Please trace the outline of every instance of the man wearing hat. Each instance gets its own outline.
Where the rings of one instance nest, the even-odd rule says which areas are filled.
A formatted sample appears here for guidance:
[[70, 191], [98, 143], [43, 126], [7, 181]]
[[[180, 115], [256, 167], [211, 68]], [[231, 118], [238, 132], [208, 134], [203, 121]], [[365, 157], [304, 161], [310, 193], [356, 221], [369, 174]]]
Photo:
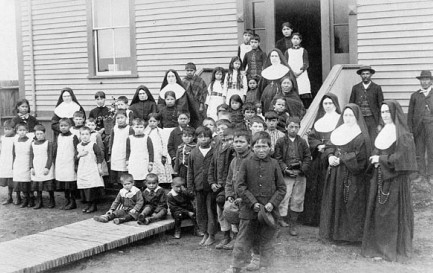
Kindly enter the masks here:
[[379, 127], [380, 121], [381, 116], [380, 111], [383, 100], [383, 95], [381, 87], [375, 83], [371, 81], [371, 76], [375, 74], [375, 70], [370, 67], [372, 66], [363, 66], [357, 70], [357, 74], [361, 76], [362, 81], [359, 83], [353, 86], [350, 98], [349, 103], [355, 103], [360, 107], [369, 132], [371, 142], [373, 143], [377, 135]]
[[[410, 98], [408, 114], [408, 126], [414, 136], [419, 174], [418, 181], [419, 182], [425, 177], [433, 185], [433, 104], [432, 83], [433, 79], [431, 71], [423, 70], [417, 79], [420, 81], [421, 89], [413, 93]], [[427, 163], [425, 154], [427, 151]]]

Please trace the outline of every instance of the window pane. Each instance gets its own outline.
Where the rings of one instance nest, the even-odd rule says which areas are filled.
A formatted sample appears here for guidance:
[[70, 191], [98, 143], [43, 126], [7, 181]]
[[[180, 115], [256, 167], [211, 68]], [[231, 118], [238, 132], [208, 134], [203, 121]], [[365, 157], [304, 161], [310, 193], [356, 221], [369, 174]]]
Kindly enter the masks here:
[[102, 0], [94, 0], [94, 12], [93, 10], [94, 18], [94, 28], [109, 27], [111, 26], [110, 17], [110, 2], [112, 1]]
[[253, 28], [265, 28], [265, 12], [264, 12], [266, 9], [265, 2], [256, 2], [258, 3], [253, 3]]
[[334, 24], [346, 24], [348, 23], [349, 9], [347, 0], [333, 0], [333, 8], [334, 20]]
[[129, 26], [130, 22], [129, 21], [129, 0], [112, 0], [111, 3], [112, 1], [113, 19], [112, 17], [114, 27], [119, 26]]
[[130, 32], [129, 28], [122, 28], [118, 29], [115, 29], [114, 33], [115, 35], [115, 59], [116, 57], [115, 63], [117, 64], [116, 67], [118, 71], [131, 71], [132, 67], [132, 63], [130, 45]]
[[342, 26], [334, 26], [334, 41], [335, 53], [349, 53], [349, 33], [348, 29], [349, 29], [348, 25], [344, 25]]
[[[111, 65], [114, 63], [113, 48], [113, 32], [110, 28], [110, 30], [100, 30], [96, 32], [98, 56], [98, 72], [109, 71], [110, 71], [109, 67], [109, 65]], [[110, 67], [110, 68], [114, 69], [111, 66]], [[115, 70], [110, 70], [113, 71]]]

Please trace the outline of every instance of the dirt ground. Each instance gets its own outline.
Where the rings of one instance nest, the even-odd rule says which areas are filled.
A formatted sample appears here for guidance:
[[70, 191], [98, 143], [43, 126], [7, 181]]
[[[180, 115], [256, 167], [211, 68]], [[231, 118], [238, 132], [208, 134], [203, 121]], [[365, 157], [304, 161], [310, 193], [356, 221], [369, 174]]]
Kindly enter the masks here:
[[[417, 206], [415, 212], [414, 257], [406, 263], [394, 263], [383, 261], [376, 261], [362, 257], [360, 253], [360, 245], [339, 246], [331, 244], [324, 244], [318, 238], [318, 228], [301, 226], [299, 237], [290, 237], [287, 229], [283, 229], [275, 245], [275, 258], [274, 265], [268, 272], [337, 272], [384, 272], [388, 273], [419, 272], [433, 272], [433, 211], [431, 206]], [[212, 247], [201, 247], [197, 245], [201, 238], [193, 236], [189, 228], [183, 230], [183, 237], [179, 240], [172, 239], [172, 232], [154, 236], [131, 245], [120, 248], [49, 271], [49, 273], [91, 272], [95, 273], [126, 272], [131, 273], [140, 272], [206, 272], [210, 273], [223, 272], [231, 265], [231, 252], [222, 250], [217, 250]], [[70, 211], [62, 211], [58, 209], [49, 209], [45, 208], [40, 210], [22, 209], [14, 205], [0, 206], [0, 242], [6, 241], [89, 218], [107, 210], [110, 202], [109, 196], [100, 207], [100, 212], [89, 215], [81, 212], [84, 205], [79, 203], [79, 209]], [[61, 193], [56, 193], [58, 207], [64, 201]], [[0, 201], [6, 197], [6, 189], [0, 188]], [[221, 233], [216, 238], [221, 239]], [[48, 197], [44, 196], [46, 203]]]

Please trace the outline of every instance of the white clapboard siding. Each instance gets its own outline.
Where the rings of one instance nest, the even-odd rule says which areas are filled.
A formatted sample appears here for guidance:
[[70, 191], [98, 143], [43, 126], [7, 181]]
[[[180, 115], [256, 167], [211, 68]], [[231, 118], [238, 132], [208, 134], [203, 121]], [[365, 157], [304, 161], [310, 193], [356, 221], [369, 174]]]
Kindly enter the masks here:
[[409, 101], [411, 93], [419, 89], [419, 82], [415, 77], [419, 75], [421, 70], [433, 70], [433, 1], [410, 0], [358, 0], [357, 11], [358, 63], [372, 65], [376, 71], [373, 80], [382, 86], [385, 99], [397, 99], [407, 111]]
[[[27, 99], [32, 100], [32, 76], [33, 74], [36, 91], [36, 110], [43, 115], [49, 115], [53, 110], [58, 98], [59, 92], [63, 87], [71, 87], [82, 105], [87, 111], [94, 107], [94, 92], [101, 90], [106, 91], [107, 101], [124, 94], [131, 100], [137, 85], [145, 84], [156, 97], [166, 70], [172, 68], [178, 70], [180, 75], [184, 76], [184, 65], [188, 62], [194, 62], [198, 69], [220, 66], [227, 67], [230, 60], [237, 52], [238, 34], [237, 11], [237, 0], [190, 0], [186, 1], [170, 0], [135, 0], [134, 13], [136, 38], [133, 42], [136, 46], [137, 78], [109, 78], [95, 79], [89, 78], [87, 0], [31, 0], [32, 19], [30, 23], [28, 1], [21, 1], [21, 30], [23, 54], [24, 85]], [[32, 26], [33, 37], [29, 38], [29, 26]], [[32, 75], [31, 56], [33, 56], [34, 70]], [[30, 40], [33, 45], [33, 52], [30, 52]]]

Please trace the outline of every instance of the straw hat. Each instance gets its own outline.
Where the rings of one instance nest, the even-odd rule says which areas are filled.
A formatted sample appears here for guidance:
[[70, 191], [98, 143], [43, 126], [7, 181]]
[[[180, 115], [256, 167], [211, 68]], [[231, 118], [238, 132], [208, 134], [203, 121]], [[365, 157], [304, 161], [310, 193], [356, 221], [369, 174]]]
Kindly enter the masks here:
[[422, 70], [420, 74], [420, 76], [416, 77], [416, 78], [420, 80], [421, 79], [426, 78], [433, 79], [433, 77], [431, 71], [426, 70]]
[[275, 218], [274, 217], [272, 214], [272, 213], [266, 211], [265, 206], [261, 206], [260, 209], [260, 211], [258, 213], [258, 218], [259, 222], [264, 223], [271, 227], [275, 228], [277, 227]]
[[359, 68], [356, 73], [359, 75], [361, 75], [362, 72], [368, 70], [366, 71], [370, 71], [371, 74], [375, 74], [375, 70], [370, 67], [372, 66], [362, 66], [361, 68], [360, 66], [360, 70]]
[[239, 207], [233, 202], [226, 202], [224, 205], [223, 215], [226, 220], [231, 224], [238, 224], [240, 223], [239, 212]]

